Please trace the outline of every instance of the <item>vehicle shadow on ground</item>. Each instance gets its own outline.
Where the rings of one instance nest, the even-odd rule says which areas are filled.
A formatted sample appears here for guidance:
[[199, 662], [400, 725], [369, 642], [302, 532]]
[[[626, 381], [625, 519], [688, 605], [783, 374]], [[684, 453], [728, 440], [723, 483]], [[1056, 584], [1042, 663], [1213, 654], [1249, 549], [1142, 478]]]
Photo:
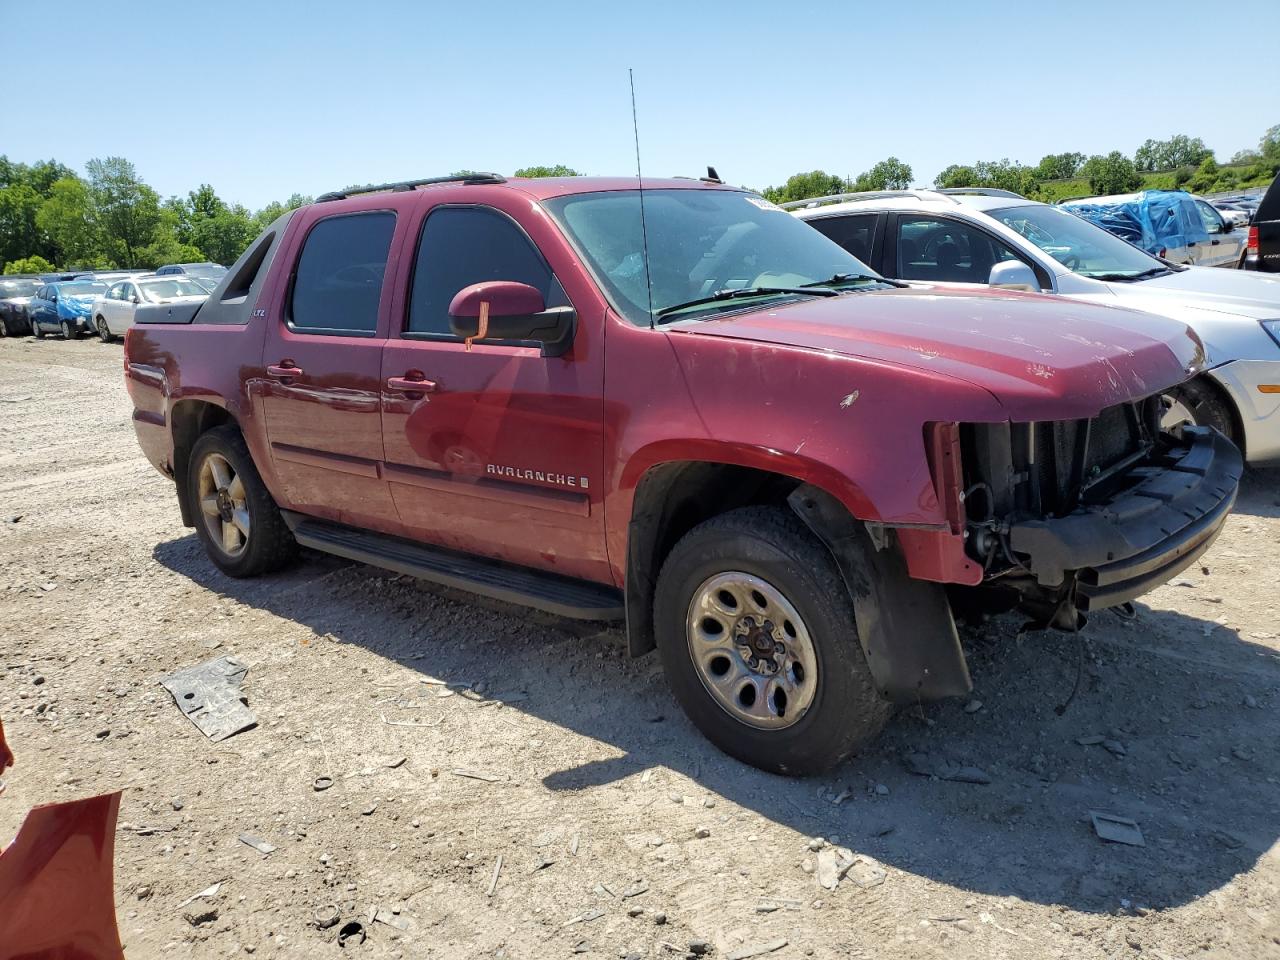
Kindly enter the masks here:
[[[1098, 913], [1116, 910], [1122, 901], [1157, 909], [1194, 901], [1249, 870], [1280, 834], [1273, 807], [1280, 762], [1271, 746], [1280, 730], [1273, 707], [1280, 698], [1280, 663], [1274, 651], [1200, 619], [1139, 606], [1136, 621], [1102, 612], [1079, 636], [1056, 633], [1018, 634], [1020, 620], [1004, 616], [965, 636], [980, 709], [957, 701], [905, 708], [870, 750], [821, 779], [796, 780], [765, 774], [729, 759], [708, 744], [685, 718], [669, 694], [655, 655], [628, 661], [620, 628], [566, 621], [439, 589], [357, 564], [308, 553], [298, 566], [271, 577], [237, 582], [214, 570], [194, 534], [155, 547], [158, 562], [217, 594], [271, 613], [461, 687], [485, 678], [490, 692], [528, 696], [507, 706], [620, 750], [620, 757], [557, 769], [519, 771], [564, 794], [635, 777], [650, 767], [668, 768], [662, 790], [679, 790], [682, 774], [699, 787], [802, 835], [831, 837], [894, 868], [979, 894], [1006, 895]], [[961, 783], [912, 774], [903, 763], [906, 753], [978, 766], [990, 776], [990, 784]], [[1146, 846], [1106, 843], [1093, 834], [1091, 809], [1137, 820]], [[769, 868], [794, 890], [820, 889], [799, 870], [804, 844], [797, 839], [795, 859]], [[750, 813], [732, 829], [748, 832]]]
[[1280, 467], [1274, 468], [1251, 468], [1246, 470], [1241, 480], [1237, 502], [1234, 508], [1234, 513], [1252, 516], [1275, 518], [1280, 517]]

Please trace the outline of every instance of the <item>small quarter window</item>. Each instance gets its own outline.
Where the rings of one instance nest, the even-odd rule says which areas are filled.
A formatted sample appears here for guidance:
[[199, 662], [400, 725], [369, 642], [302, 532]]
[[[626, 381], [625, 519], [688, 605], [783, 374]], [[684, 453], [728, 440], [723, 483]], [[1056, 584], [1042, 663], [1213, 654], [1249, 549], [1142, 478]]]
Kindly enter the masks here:
[[350, 334], [371, 334], [376, 330], [381, 292], [389, 249], [395, 227], [395, 215], [389, 211], [330, 217], [317, 223], [308, 235], [298, 262], [291, 300], [290, 325], [299, 332]]

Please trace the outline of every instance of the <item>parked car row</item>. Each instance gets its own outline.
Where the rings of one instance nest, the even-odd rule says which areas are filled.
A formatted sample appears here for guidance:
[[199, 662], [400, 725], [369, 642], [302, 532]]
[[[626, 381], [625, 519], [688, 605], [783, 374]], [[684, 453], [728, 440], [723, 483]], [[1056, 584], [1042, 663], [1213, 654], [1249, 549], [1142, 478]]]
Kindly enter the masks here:
[[94, 331], [105, 341], [122, 335], [131, 323], [134, 309], [141, 303], [159, 303], [205, 296], [215, 288], [227, 268], [211, 263], [165, 265], [154, 272], [117, 270], [0, 277], [0, 337], [58, 334], [69, 340]]
[[1169, 391], [1162, 425], [1171, 429], [1182, 423], [1212, 426], [1239, 445], [1252, 462], [1280, 460], [1280, 280], [1253, 273], [1181, 265], [1150, 254], [1062, 207], [1031, 201], [1004, 190], [954, 189], [938, 191], [893, 191], [835, 196], [785, 205], [881, 275], [920, 284], [983, 285], [1048, 293], [1079, 300], [1132, 308], [1187, 323], [1203, 341], [1206, 361], [1203, 373]]
[[1138, 193], [1075, 199], [1060, 202], [1061, 206], [1156, 256], [1181, 264], [1239, 269], [1245, 265], [1246, 236], [1207, 201], [1181, 190], [1147, 190]]

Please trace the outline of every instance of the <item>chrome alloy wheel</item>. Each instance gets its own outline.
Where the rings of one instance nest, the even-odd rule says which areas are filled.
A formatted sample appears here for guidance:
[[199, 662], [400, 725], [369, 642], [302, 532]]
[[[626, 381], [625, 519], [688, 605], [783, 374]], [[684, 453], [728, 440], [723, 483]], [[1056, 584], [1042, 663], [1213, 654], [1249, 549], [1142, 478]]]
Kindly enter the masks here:
[[731, 570], [708, 578], [695, 590], [689, 606], [686, 629], [691, 661], [705, 688], [725, 711], [744, 724], [761, 729], [782, 729], [797, 723], [812, 704], [817, 690], [817, 658], [812, 640], [798, 612], [780, 591], [759, 577]]
[[1160, 427], [1163, 432], [1172, 432], [1182, 426], [1187, 425], [1196, 426], [1197, 422], [1194, 413], [1181, 399], [1171, 395], [1165, 395], [1163, 399], [1167, 405], [1161, 418]]
[[246, 500], [246, 492], [243, 482], [227, 459], [219, 453], [208, 453], [200, 467], [198, 486], [200, 506], [208, 535], [229, 558], [239, 556], [246, 548], [250, 531], [250, 517]]

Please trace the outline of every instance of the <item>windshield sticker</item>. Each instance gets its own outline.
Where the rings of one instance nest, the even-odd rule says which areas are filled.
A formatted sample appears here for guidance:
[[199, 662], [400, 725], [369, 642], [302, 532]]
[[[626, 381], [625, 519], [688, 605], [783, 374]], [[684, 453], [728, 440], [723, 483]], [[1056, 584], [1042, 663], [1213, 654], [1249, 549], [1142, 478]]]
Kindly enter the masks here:
[[784, 212], [781, 207], [763, 198], [755, 196], [747, 196], [745, 199], [753, 205], [763, 210], [770, 210]]

